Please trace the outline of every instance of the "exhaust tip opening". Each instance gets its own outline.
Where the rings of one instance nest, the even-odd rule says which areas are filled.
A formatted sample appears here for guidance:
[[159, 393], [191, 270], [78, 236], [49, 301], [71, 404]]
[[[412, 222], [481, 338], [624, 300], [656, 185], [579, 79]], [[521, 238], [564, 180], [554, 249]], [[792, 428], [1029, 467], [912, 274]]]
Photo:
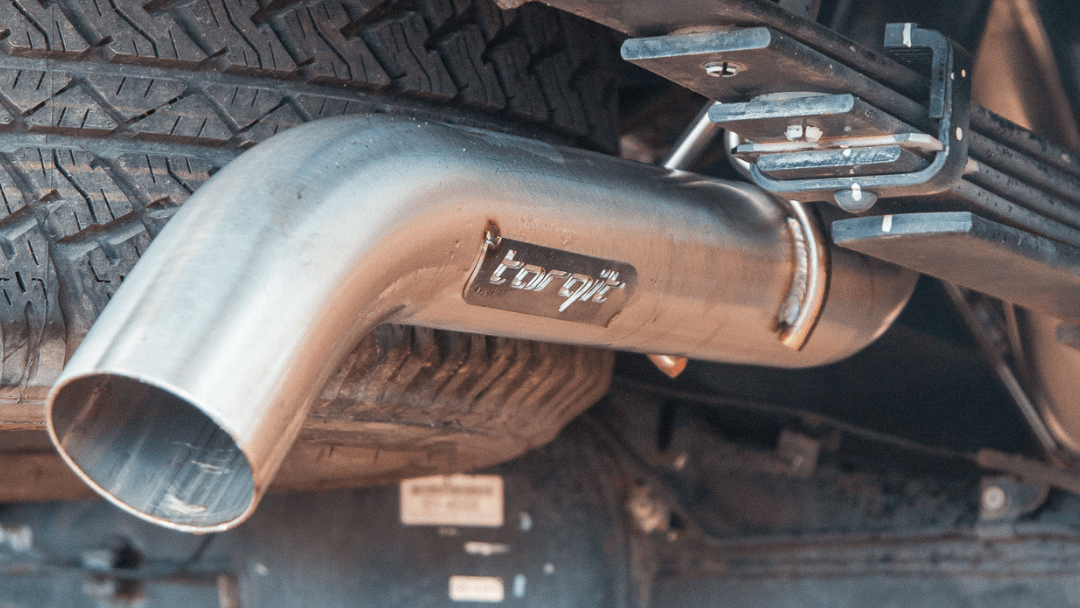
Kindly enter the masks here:
[[256, 496], [250, 463], [231, 436], [195, 405], [166, 390], [132, 378], [110, 374], [92, 374], [75, 378], [57, 388], [50, 401], [49, 432], [59, 450], [80, 475], [106, 497], [137, 516], [162, 525], [191, 532], [208, 532], [226, 529], [243, 519], [253, 509]]

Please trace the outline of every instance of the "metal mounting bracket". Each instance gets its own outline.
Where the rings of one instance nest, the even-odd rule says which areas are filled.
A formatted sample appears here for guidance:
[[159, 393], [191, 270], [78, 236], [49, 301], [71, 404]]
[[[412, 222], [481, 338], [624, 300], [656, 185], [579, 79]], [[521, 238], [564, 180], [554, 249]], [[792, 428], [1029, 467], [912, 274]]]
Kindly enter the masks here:
[[919, 28], [912, 23], [894, 24], [886, 27], [885, 46], [903, 58], [930, 53], [931, 81], [929, 104], [929, 117], [938, 121], [938, 139], [943, 145], [928, 166], [917, 171], [896, 174], [849, 176], [812, 179], [787, 180], [775, 179], [766, 175], [756, 163], [749, 165], [755, 183], [768, 190], [784, 194], [813, 192], [832, 193], [839, 205], [850, 211], [857, 212], [868, 210], [877, 198], [927, 195], [945, 191], [957, 185], [962, 179], [967, 162], [969, 115], [971, 68], [968, 54], [939, 32]]
[[[753, 142], [736, 150], [750, 165], [751, 178], [761, 187], [796, 201], [834, 200], [850, 212], [866, 211], [880, 197], [920, 196], [946, 191], [960, 183], [967, 165], [970, 86], [970, 56], [942, 34], [908, 23], [888, 25], [885, 43], [902, 60], [930, 61], [930, 94], [925, 106], [907, 99], [870, 78], [805, 45], [766, 27], [722, 30], [627, 40], [622, 50], [623, 58], [721, 102], [710, 111], [710, 118]], [[770, 159], [759, 166], [759, 156]]]

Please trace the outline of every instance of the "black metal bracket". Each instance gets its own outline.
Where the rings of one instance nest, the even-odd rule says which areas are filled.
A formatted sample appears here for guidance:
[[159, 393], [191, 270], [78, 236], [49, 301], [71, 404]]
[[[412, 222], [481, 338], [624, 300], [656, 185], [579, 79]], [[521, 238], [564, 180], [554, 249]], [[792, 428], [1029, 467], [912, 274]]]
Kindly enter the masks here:
[[968, 211], [891, 214], [840, 220], [832, 223], [832, 236], [835, 244], [1060, 318], [1080, 319], [1080, 266], [1080, 248], [1043, 238], [985, 218]]
[[[932, 88], [930, 75], [916, 71], [892, 57], [872, 51], [814, 21], [793, 14], [771, 0], [725, 0], [716, 3], [697, 0], [541, 0], [548, 4], [606, 25], [630, 36], [621, 49], [624, 59], [728, 107], [777, 93], [801, 93], [804, 100], [815, 94], [850, 96], [911, 128], [897, 131], [852, 109], [845, 117], [812, 125], [826, 132], [832, 124], [868, 135], [876, 127], [883, 143], [902, 148], [894, 157], [901, 165], [891, 165], [884, 150], [856, 160], [843, 158], [843, 148], [827, 150], [834, 156], [815, 160], [827, 171], [796, 173], [786, 158], [766, 172], [771, 178], [787, 180], [831, 175], [905, 173], [921, 170], [936, 160], [935, 153], [949, 143], [954, 157], [930, 185], [922, 184], [922, 191], [932, 190], [953, 178], [961, 160], [968, 160], [958, 185], [932, 196], [934, 210], [967, 210], [1033, 235], [1080, 247], [1080, 156], [979, 106], [964, 107], [968, 86], [957, 86], [941, 109], [954, 108], [949, 117], [950, 132], [959, 126], [969, 160], [958, 154], [952, 136], [939, 143], [940, 119], [932, 118], [927, 93]], [[788, 141], [783, 122], [764, 139], [746, 138], [756, 143], [737, 158], [754, 163], [761, 154], [774, 154], [786, 141], [788, 150], [808, 154], [822, 147], [809, 141]], [[970, 62], [960, 48], [950, 44], [951, 69], [939, 70], [938, 82], [945, 88], [944, 74], [963, 74]], [[927, 211], [925, 197], [890, 200], [888, 212]], [[904, 46], [903, 24], [891, 36], [899, 35], [900, 48], [909, 53], [926, 40], [913, 25], [911, 47]], [[806, 202], [828, 200], [828, 192], [796, 192], [786, 198]], [[814, 119], [802, 113], [786, 126], [809, 125]], [[839, 99], [818, 103], [840, 107]]]
[[623, 58], [721, 102], [710, 110], [709, 118], [752, 142], [736, 149], [736, 155], [750, 163], [750, 172], [757, 185], [796, 201], [832, 200], [852, 213], [868, 210], [878, 198], [928, 195], [948, 191], [961, 181], [967, 164], [971, 61], [967, 53], [940, 33], [908, 23], [888, 26], [885, 43], [903, 59], [929, 61], [929, 99], [916, 102], [798, 41], [766, 27], [719, 30], [626, 40], [622, 50]]
[[908, 173], [787, 180], [775, 179], [765, 174], [755, 162], [750, 165], [750, 171], [756, 183], [767, 190], [786, 195], [812, 193], [831, 194], [840, 206], [852, 212], [860, 212], [869, 209], [877, 199], [935, 194], [955, 187], [962, 179], [968, 158], [969, 113], [971, 72], [971, 62], [968, 53], [939, 32], [919, 28], [911, 23], [887, 25], [884, 46], [902, 56], [929, 51], [931, 68], [931, 85], [929, 103], [929, 117], [938, 121], [938, 139], [944, 145], [927, 167]]

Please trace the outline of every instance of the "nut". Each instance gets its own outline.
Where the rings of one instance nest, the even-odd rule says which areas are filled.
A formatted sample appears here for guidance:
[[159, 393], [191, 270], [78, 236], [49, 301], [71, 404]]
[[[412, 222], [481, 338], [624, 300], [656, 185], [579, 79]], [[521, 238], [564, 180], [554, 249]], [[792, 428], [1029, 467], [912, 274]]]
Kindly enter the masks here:
[[707, 75], [718, 78], [723, 77], [733, 77], [746, 70], [746, 66], [737, 62], [725, 61], [718, 61], [705, 64], [704, 68]]

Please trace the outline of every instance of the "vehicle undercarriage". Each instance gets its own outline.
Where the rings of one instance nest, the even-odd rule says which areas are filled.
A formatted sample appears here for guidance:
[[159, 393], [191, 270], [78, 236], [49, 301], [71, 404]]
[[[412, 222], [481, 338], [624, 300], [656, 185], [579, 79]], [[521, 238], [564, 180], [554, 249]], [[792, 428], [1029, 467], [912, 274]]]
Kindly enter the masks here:
[[1080, 530], [1080, 324], [1080, 74], [1075, 52], [1080, 12], [1064, 0], [869, 1], [829, 0], [652, 0], [194, 1], [11, 0], [0, 12], [0, 292], [0, 606], [449, 606], [505, 603], [526, 606], [995, 606], [1076, 604]]

